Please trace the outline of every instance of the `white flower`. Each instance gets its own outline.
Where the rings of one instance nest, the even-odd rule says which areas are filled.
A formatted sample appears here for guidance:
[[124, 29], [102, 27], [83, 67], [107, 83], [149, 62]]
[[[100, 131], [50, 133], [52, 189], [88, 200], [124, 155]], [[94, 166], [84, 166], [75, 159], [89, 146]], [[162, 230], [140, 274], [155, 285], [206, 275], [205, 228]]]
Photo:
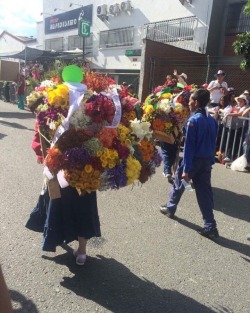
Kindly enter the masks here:
[[171, 104], [169, 99], [163, 99], [159, 101], [157, 105], [157, 109], [161, 110], [162, 111], [167, 114], [170, 112], [171, 108]]
[[57, 83], [54, 82], [50, 80], [44, 80], [46, 81], [42, 81], [40, 85], [42, 87], [47, 87], [45, 88], [49, 87], [53, 87], [52, 88], [56, 87]]
[[91, 122], [91, 118], [90, 117], [86, 115], [85, 110], [85, 105], [86, 104], [82, 103], [81, 104], [77, 110], [73, 113], [69, 120], [69, 123], [76, 128], [82, 128], [87, 129]]
[[128, 146], [130, 153], [130, 155], [133, 156], [135, 151], [135, 150], [132, 145], [130, 145]]
[[56, 130], [57, 127], [54, 121], [52, 119], [48, 124], [48, 125], [51, 130]]
[[133, 133], [141, 140], [145, 138], [150, 139], [152, 136], [153, 131], [150, 130], [150, 123], [148, 122], [142, 121], [142, 122], [136, 118], [132, 121], [130, 121], [130, 126], [132, 130], [132, 134]]

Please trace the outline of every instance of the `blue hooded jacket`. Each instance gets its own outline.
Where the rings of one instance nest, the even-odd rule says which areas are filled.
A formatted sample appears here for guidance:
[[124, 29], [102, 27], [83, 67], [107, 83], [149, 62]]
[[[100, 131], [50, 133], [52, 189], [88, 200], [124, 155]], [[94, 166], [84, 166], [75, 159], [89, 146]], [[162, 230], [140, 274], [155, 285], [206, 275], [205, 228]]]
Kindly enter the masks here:
[[218, 125], [215, 119], [211, 116], [206, 114], [205, 109], [198, 109], [188, 120], [186, 130], [186, 138], [184, 148], [184, 160], [183, 158], [184, 166], [183, 173], [188, 173], [193, 167], [193, 162], [194, 158], [211, 158], [211, 165], [214, 164], [215, 151], [216, 147], [216, 139], [217, 135]]

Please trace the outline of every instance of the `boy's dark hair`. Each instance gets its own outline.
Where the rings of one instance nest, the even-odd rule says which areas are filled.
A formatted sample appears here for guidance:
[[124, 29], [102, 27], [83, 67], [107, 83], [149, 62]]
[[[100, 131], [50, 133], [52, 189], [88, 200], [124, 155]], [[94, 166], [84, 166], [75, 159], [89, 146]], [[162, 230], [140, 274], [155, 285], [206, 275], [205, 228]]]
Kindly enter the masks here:
[[210, 92], [206, 89], [199, 89], [195, 91], [192, 95], [192, 97], [193, 99], [198, 101], [200, 105], [200, 107], [204, 108], [209, 103], [210, 99]]

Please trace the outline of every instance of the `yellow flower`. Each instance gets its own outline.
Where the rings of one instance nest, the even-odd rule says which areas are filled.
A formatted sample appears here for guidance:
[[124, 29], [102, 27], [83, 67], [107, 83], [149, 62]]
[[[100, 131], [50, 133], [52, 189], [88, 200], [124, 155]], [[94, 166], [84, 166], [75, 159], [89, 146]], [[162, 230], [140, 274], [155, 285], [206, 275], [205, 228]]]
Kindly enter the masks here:
[[126, 170], [126, 175], [128, 179], [127, 181], [127, 185], [131, 184], [132, 183], [137, 179], [139, 178], [141, 169], [141, 165], [138, 160], [130, 156], [129, 158], [128, 156]]
[[165, 93], [161, 95], [161, 98], [168, 99], [170, 99], [172, 95], [171, 93]]
[[153, 110], [154, 112], [154, 107], [150, 104], [151, 105], [147, 105], [145, 108], [145, 113], [148, 114], [152, 114]]
[[125, 140], [125, 145], [127, 146], [131, 145], [131, 140], [127, 138]]
[[84, 168], [84, 169], [86, 173], [90, 173], [94, 170], [93, 169], [92, 165], [88, 164], [86, 164]]

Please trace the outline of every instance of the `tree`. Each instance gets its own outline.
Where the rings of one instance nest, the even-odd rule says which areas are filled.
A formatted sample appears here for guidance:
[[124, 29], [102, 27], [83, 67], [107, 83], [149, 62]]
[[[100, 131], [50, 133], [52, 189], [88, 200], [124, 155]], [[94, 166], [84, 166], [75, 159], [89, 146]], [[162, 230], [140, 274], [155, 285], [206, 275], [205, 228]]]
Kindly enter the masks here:
[[[239, 34], [237, 35], [237, 39], [233, 44], [233, 46], [235, 54], [243, 56], [244, 59], [242, 60], [240, 64], [240, 68], [243, 70], [250, 68], [250, 32], [244, 32], [246, 33]], [[243, 13], [249, 15], [250, 15], [250, 0], [248, 0], [243, 10]]]

